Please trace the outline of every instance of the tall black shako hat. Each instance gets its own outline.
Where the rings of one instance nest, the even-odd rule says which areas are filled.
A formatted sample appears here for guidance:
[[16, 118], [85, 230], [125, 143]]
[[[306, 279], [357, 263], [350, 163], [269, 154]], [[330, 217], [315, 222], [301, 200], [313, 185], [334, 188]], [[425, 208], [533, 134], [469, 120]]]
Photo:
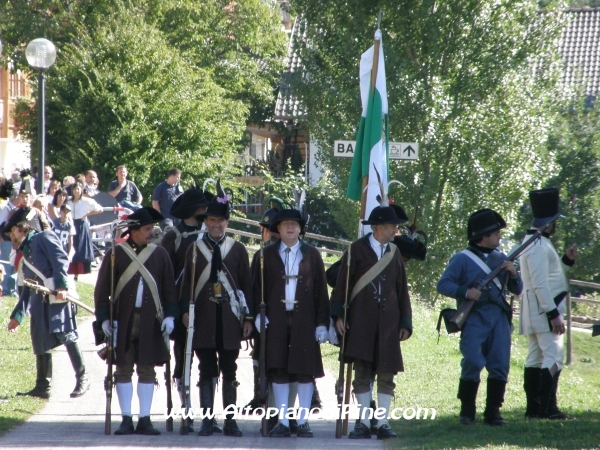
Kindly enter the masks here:
[[139, 229], [143, 226], [151, 223], [155, 223], [164, 220], [164, 217], [155, 209], [151, 207], [144, 207], [137, 210], [133, 213], [127, 216], [128, 225], [127, 232]]
[[229, 197], [222, 188], [219, 179], [216, 183], [217, 194], [210, 202], [206, 211], [203, 216], [205, 217], [210, 216], [221, 217], [229, 220], [230, 216], [231, 208], [231, 204], [229, 200]]
[[533, 227], [539, 228], [557, 219], [565, 217], [558, 212], [559, 204], [559, 192], [557, 188], [546, 188], [548, 189], [534, 190], [529, 192], [529, 195], [532, 212], [534, 218], [532, 224]]
[[273, 220], [277, 215], [279, 211], [273, 208], [268, 208], [263, 214], [262, 221], [258, 224], [266, 228], [270, 228], [271, 225]]
[[209, 202], [202, 190], [194, 188], [190, 188], [184, 192], [176, 199], [171, 208], [170, 213], [173, 217], [183, 220], [188, 219], [193, 216], [198, 209], [209, 204]]
[[472, 214], [469, 218], [467, 230], [469, 242], [473, 242], [484, 236], [491, 234], [491, 233], [506, 227], [506, 223], [500, 215], [491, 209], [481, 209]]

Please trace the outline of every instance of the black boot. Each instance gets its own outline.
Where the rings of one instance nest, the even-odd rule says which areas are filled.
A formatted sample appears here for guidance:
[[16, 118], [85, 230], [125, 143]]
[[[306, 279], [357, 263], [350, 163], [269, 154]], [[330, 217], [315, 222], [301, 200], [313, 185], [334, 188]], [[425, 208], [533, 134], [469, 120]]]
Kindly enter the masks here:
[[562, 371], [558, 371], [553, 378], [553, 386], [551, 400], [549, 407], [549, 418], [553, 420], [562, 420], [569, 419], [569, 416], [558, 409], [557, 402], [557, 392], [558, 384], [561, 372]]
[[257, 365], [253, 365], [254, 379], [254, 397], [250, 401], [243, 409], [242, 411], [246, 412], [251, 413], [260, 406], [260, 386], [259, 369]]
[[538, 396], [538, 385], [540, 378], [541, 369], [533, 367], [525, 367], [524, 372], [524, 385], [523, 385], [526, 396], [526, 405], [525, 418], [537, 418], [540, 404]]
[[82, 396], [89, 389], [90, 383], [86, 371], [82, 354], [78, 343], [74, 342], [66, 345], [67, 352], [71, 361], [76, 377], [76, 385], [73, 391], [70, 395], [71, 398], [76, 398]]
[[316, 382], [313, 381], [314, 386], [313, 393], [311, 401], [311, 409], [319, 408], [320, 409], [323, 407], [322, 402], [320, 398], [319, 392], [316, 385]]
[[538, 418], [545, 418], [555, 420], [563, 420], [568, 418], [568, 416], [559, 410], [557, 406], [557, 398], [556, 398], [558, 382], [560, 375], [560, 370], [553, 377], [549, 369], [541, 369], [538, 394], [539, 392], [540, 406], [538, 413]]
[[138, 418], [138, 423], [135, 430], [135, 434], [148, 435], [161, 435], [160, 431], [155, 428], [152, 424], [149, 416], [148, 416]]
[[457, 398], [461, 400], [461, 408], [459, 416], [459, 423], [467, 425], [471, 424], [475, 421], [476, 411], [476, 398], [479, 385], [479, 382], [476, 382], [459, 379], [459, 386]]
[[[235, 406], [237, 398], [237, 394], [236, 389], [237, 385], [237, 381], [223, 381], [222, 391], [223, 407], [225, 409], [232, 405]], [[223, 429], [223, 435], [230, 436], [241, 437], [242, 433], [235, 421], [233, 413], [228, 413], [225, 418], [225, 423]]]
[[[200, 382], [200, 405], [204, 412], [207, 414], [213, 410], [214, 390], [212, 379], [209, 380], [203, 381]], [[201, 427], [198, 433], [199, 436], [211, 436], [213, 433], [213, 419], [206, 417], [203, 418]]]
[[506, 425], [506, 421], [502, 417], [500, 413], [500, 409], [504, 401], [504, 397], [506, 385], [506, 382], [498, 379], [487, 379], [487, 388], [486, 407], [484, 413], [484, 422], [489, 425], [498, 426]]
[[114, 433], [116, 435], [127, 435], [134, 434], [134, 428], [132, 418], [132, 416], [124, 416], [126, 415], [122, 416], [122, 421], [119, 427]]
[[45, 353], [41, 355], [36, 355], [36, 383], [34, 388], [27, 392], [18, 392], [17, 396], [29, 396], [38, 397], [44, 399], [48, 399], [50, 396], [50, 380], [52, 377], [52, 353]]

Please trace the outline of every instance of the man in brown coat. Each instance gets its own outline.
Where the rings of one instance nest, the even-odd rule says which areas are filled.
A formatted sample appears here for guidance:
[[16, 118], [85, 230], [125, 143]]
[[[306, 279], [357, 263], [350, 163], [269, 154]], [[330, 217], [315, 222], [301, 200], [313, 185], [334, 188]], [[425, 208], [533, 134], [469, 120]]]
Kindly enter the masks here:
[[[216, 201], [210, 202], [204, 219], [207, 229], [202, 239], [190, 247], [187, 252], [181, 291], [183, 322], [187, 327], [189, 321], [188, 308], [191, 295], [195, 300], [195, 313], [193, 343], [194, 350], [200, 361], [200, 405], [203, 409], [212, 411], [214, 398], [213, 378], [218, 377], [220, 371], [223, 376], [223, 404], [226, 412], [223, 430], [224, 435], [240, 437], [242, 433], [233, 417], [236, 401], [236, 391], [238, 383], [236, 379], [237, 361], [242, 338], [248, 338], [253, 330], [251, 314], [247, 305], [252, 305], [252, 292], [248, 253], [242, 244], [225, 235], [230, 212], [230, 203], [219, 196]], [[212, 418], [204, 418], [198, 434], [202, 436], [212, 435], [214, 431]], [[190, 293], [192, 276], [194, 280], [194, 292]]]
[[[173, 267], [177, 293], [180, 293], [186, 254], [189, 247], [198, 240], [203, 220], [203, 215], [207, 208], [208, 201], [202, 190], [191, 187], [178, 197], [173, 204], [170, 211], [170, 215], [180, 220], [178, 224], [165, 233], [160, 244], [168, 253]], [[186, 328], [179, 317], [175, 317], [175, 329], [171, 335], [175, 364], [173, 375], [183, 404], [184, 400], [182, 380], [185, 356]], [[193, 432], [193, 419], [188, 419], [188, 432]], [[181, 311], [185, 308], [189, 305], [179, 305]], [[187, 408], [191, 408], [191, 404], [187, 404]], [[189, 402], [189, 395], [187, 401]]]
[[[279, 423], [268, 434], [272, 437], [289, 437], [291, 433], [287, 413], [290, 382], [298, 381], [299, 411], [297, 437], [313, 437], [307, 418], [311, 403], [314, 378], [324, 376], [319, 343], [327, 342], [328, 335], [326, 325], [329, 321], [330, 309], [323, 261], [317, 249], [299, 240], [299, 236], [306, 223], [299, 211], [294, 209], [286, 209], [279, 212], [271, 224], [271, 230], [280, 233], [281, 241], [264, 248], [264, 269], [255, 271], [253, 277], [255, 311], [258, 311], [262, 295], [261, 287], [264, 282], [264, 300], [266, 304], [266, 368], [271, 379], [276, 408], [280, 408]], [[256, 327], [260, 330], [260, 318], [256, 319]]]
[[[349, 435], [351, 439], [371, 438], [368, 410], [372, 398], [371, 375], [377, 375], [377, 405], [385, 410], [384, 419], [378, 422], [377, 439], [384, 439], [396, 437], [389, 425], [387, 417], [395, 387], [394, 375], [404, 370], [399, 343], [409, 338], [412, 332], [412, 316], [404, 265], [400, 254], [395, 245], [390, 243], [400, 222], [391, 206], [379, 206], [374, 208], [369, 217], [363, 224], [372, 226], [373, 232], [351, 244], [351, 265], [348, 270], [348, 254], [344, 254], [336, 286], [332, 311], [338, 333], [346, 335], [344, 359], [354, 362], [355, 374], [353, 384], [354, 392], [361, 409], [361, 421]], [[346, 279], [350, 272], [346, 330], [344, 329], [343, 310], [346, 299]], [[377, 264], [377, 269], [369, 272]]]
[[94, 296], [96, 317], [108, 337], [116, 333], [115, 383], [123, 420], [115, 435], [134, 434], [131, 410], [133, 391], [132, 377], [135, 363], [138, 377], [137, 392], [140, 404], [139, 420], [135, 430], [136, 434], [156, 435], [161, 433], [150, 422], [150, 412], [156, 375], [154, 367], [165, 364], [171, 357], [167, 346], [169, 334], [173, 331], [174, 319], [178, 314], [177, 299], [171, 262], [165, 249], [151, 243], [154, 223], [164, 219], [154, 208], [145, 207], [127, 217], [131, 224], [128, 229], [129, 236], [126, 242], [117, 245], [115, 249], [114, 268], [115, 303], [113, 307], [115, 326], [109, 320], [111, 289], [111, 249], [107, 253], [100, 268]]

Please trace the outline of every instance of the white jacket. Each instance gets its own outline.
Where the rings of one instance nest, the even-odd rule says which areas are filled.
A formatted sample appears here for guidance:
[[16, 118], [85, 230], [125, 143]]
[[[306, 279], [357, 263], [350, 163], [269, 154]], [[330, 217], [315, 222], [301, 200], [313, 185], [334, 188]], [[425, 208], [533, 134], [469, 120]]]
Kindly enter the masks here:
[[[537, 334], [551, 331], [546, 313], [557, 308], [553, 299], [562, 292], [568, 291], [569, 287], [566, 272], [570, 267], [563, 263], [550, 240], [546, 237], [542, 237], [532, 245], [519, 257], [521, 274], [524, 285], [520, 311], [519, 334]], [[566, 308], [566, 298], [558, 307], [558, 311], [564, 316]], [[528, 235], [523, 239], [523, 243], [532, 236]]]

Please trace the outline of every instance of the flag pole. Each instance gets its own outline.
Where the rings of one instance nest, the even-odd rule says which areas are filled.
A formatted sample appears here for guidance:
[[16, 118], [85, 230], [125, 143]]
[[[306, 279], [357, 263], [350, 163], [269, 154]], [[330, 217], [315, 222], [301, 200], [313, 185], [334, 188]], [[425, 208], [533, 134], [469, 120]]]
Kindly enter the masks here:
[[[377, 77], [378, 69], [379, 58], [380, 40], [374, 38], [374, 47], [373, 62], [371, 72], [371, 81], [370, 88], [372, 94], [375, 89]], [[362, 178], [361, 203], [361, 208], [360, 219], [366, 219], [365, 212], [367, 200], [367, 196], [366, 187], [369, 183], [368, 174]], [[380, 29], [381, 20], [382, 16], [382, 10], [380, 9], [378, 16], [377, 22], [377, 26], [376, 30]], [[359, 227], [358, 237], [361, 238], [361, 228]]]

